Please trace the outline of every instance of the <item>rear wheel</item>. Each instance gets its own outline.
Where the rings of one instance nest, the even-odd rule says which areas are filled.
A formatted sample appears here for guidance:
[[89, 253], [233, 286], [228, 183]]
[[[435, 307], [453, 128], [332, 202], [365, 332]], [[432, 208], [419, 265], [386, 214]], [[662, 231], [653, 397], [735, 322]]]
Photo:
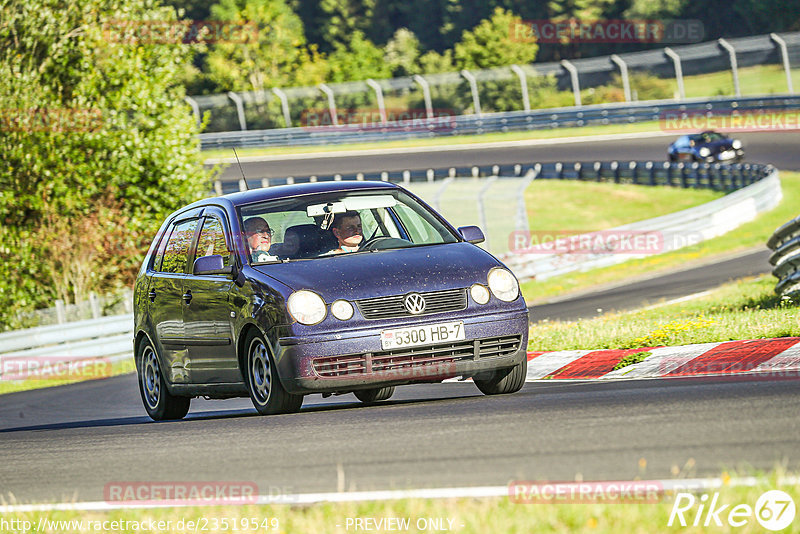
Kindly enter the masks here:
[[395, 391], [395, 387], [393, 386], [362, 390], [358, 390], [354, 392], [355, 396], [363, 403], [368, 404], [389, 399]]
[[517, 392], [521, 389], [525, 382], [527, 371], [527, 358], [512, 368], [498, 370], [494, 372], [473, 377], [473, 381], [481, 392], [487, 395], [506, 394]]
[[283, 387], [278, 376], [276, 367], [263, 338], [257, 331], [251, 331], [246, 340], [245, 345], [247, 349], [246, 368], [245, 372], [250, 396], [256, 410], [263, 415], [270, 415], [295, 412], [299, 410], [303, 401], [303, 395], [289, 394]]
[[170, 394], [167, 389], [165, 380], [161, 372], [158, 357], [149, 340], [144, 340], [140, 346], [137, 356], [138, 362], [137, 369], [140, 391], [144, 406], [149, 416], [155, 421], [166, 420], [176, 420], [181, 419], [188, 413], [191, 399], [187, 397], [180, 397]]

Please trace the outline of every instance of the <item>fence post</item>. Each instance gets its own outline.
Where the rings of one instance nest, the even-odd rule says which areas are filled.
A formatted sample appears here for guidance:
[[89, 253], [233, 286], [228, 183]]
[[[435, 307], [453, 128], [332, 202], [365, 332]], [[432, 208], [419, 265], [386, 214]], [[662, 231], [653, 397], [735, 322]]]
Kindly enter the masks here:
[[558, 161], [555, 165], [555, 170], [557, 179], [562, 179], [564, 178], [563, 173], [563, 163], [559, 162]]
[[89, 300], [92, 318], [95, 319], [101, 317], [101, 313], [99, 300], [97, 294], [91, 291], [89, 295]]
[[125, 313], [132, 313], [133, 309], [133, 293], [130, 288], [126, 288], [123, 293], [123, 304]]
[[632, 172], [632, 176], [633, 184], [639, 185], [638, 184], [638, 164], [636, 161], [633, 161], [629, 162], [629, 168]]
[[595, 173], [595, 180], [598, 182], [602, 181], [602, 163], [598, 161], [594, 162], [593, 166]]
[[735, 96], [740, 97], [741, 95], [738, 73], [738, 64], [734, 47], [727, 41], [723, 37], [718, 40], [719, 45], [727, 51], [729, 55], [730, 61], [733, 77], [735, 93]]
[[627, 65], [621, 57], [616, 54], [612, 54], [609, 59], [616, 64], [620, 68], [623, 85], [625, 99], [626, 103], [631, 101], [631, 92], [630, 87], [628, 70]]
[[579, 180], [583, 180], [583, 172], [582, 165], [579, 161], [574, 164], [574, 168], [576, 172], [577, 178]]
[[781, 51], [782, 61], [786, 76], [788, 91], [791, 95], [794, 93], [789, 59], [786, 41], [780, 37], [775, 33], [771, 33], [770, 37], [779, 47]]
[[678, 165], [680, 172], [680, 180], [681, 188], [687, 188], [687, 169], [684, 163], [682, 162], [678, 163]]
[[524, 111], [530, 111], [530, 105], [528, 89], [526, 77], [525, 73], [522, 68], [518, 65], [515, 64], [510, 67], [513, 72], [516, 73], [519, 78], [520, 82], [522, 96], [523, 106]]
[[653, 161], [648, 161], [645, 168], [648, 172], [649, 178], [649, 184], [650, 186], [654, 186], [656, 185], [655, 174], [656, 170]]
[[423, 93], [424, 101], [426, 109], [426, 115], [428, 119], [433, 119], [434, 117], [432, 105], [432, 102], [429, 85], [427, 81], [424, 77], [418, 74], [413, 75], [413, 80], [422, 87]]
[[664, 50], [664, 53], [673, 60], [674, 69], [675, 71], [679, 94], [680, 101], [685, 99], [685, 92], [681, 60], [679, 55], [667, 46]]
[[196, 120], [197, 126], [201, 126], [201, 116], [198, 104], [196, 100], [189, 96], [184, 97], [184, 99], [191, 107], [195, 116]]
[[497, 176], [493, 176], [488, 179], [483, 187], [479, 191], [477, 203], [478, 214], [480, 223], [485, 230], [485, 249], [490, 250], [489, 232], [484, 203], [484, 197], [486, 193], [491, 186], [498, 178]]
[[376, 95], [376, 97], [382, 124], [386, 124], [388, 122], [387, 119], [382, 90], [381, 86], [374, 80], [370, 78], [366, 80], [367, 85], [373, 89]]
[[477, 87], [476, 79], [472, 73], [465, 69], [461, 71], [461, 74], [469, 83], [473, 101], [474, 110], [476, 115], [481, 116], [482, 114], [479, 95]]
[[517, 200], [516, 229], [522, 231], [529, 231], [529, 223], [524, 195], [525, 191], [530, 183], [537, 178], [541, 169], [541, 164], [537, 163], [534, 167], [527, 172], [520, 185], [517, 196]]
[[66, 312], [64, 302], [60, 299], [56, 299], [55, 303], [57, 323], [60, 324], [64, 324], [66, 321]]
[[332, 125], [338, 126], [338, 121], [337, 112], [333, 90], [326, 84], [320, 83], [317, 87], [326, 95], [328, 103], [329, 110], [330, 116], [331, 114]]
[[574, 64], [564, 58], [560, 63], [568, 72], [570, 74], [572, 87], [574, 92], [575, 106], [581, 106], [581, 100], [579, 80], [578, 71]]
[[235, 103], [237, 110], [238, 118], [240, 125], [240, 130], [245, 131], [247, 130], [245, 115], [243, 105], [243, 101], [240, 95], [231, 91], [226, 94]]
[[620, 183], [620, 177], [619, 162], [617, 161], [612, 161], [610, 165], [613, 172], [614, 179], [614, 183]]
[[287, 95], [279, 88], [272, 88], [272, 92], [280, 99], [281, 103], [282, 111], [286, 127], [288, 128], [292, 126], [291, 118], [289, 110], [288, 101]]

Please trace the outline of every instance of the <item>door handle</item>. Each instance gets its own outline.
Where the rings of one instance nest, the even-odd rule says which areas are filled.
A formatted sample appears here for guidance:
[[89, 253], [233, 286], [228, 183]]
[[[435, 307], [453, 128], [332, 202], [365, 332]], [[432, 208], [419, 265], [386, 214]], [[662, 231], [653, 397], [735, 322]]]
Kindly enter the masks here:
[[153, 301], [154, 303], [156, 296], [156, 291], [151, 289], [148, 293], [148, 297], [152, 303]]
[[191, 302], [192, 298], [192, 294], [191, 290], [187, 290], [183, 295], [182, 297], [184, 301], [188, 304]]

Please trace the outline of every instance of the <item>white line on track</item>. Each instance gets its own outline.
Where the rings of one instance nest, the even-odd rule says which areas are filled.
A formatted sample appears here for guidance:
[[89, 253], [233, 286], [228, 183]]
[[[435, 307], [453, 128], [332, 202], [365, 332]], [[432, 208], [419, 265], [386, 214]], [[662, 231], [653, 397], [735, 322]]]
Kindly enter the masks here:
[[[363, 156], [397, 154], [424, 153], [497, 148], [532, 147], [552, 145], [597, 142], [655, 137], [675, 137], [674, 133], [658, 131], [632, 133], [566, 137], [545, 139], [531, 139], [510, 141], [474, 143], [434, 146], [408, 147], [353, 150], [330, 152], [318, 152], [294, 154], [250, 156], [240, 157], [240, 162], [258, 162], [352, 157]], [[204, 161], [205, 164], [210, 165], [236, 162], [235, 158], [209, 158]]]
[[[509, 486], [479, 486], [475, 487], [446, 488], [328, 493], [312, 493], [276, 496], [272, 495], [259, 495], [255, 504], [274, 504], [305, 505], [329, 502], [334, 503], [395, 500], [400, 499], [443, 499], [466, 498], [485, 498], [509, 496]], [[170, 501], [162, 504], [115, 503], [95, 501], [83, 502], [0, 506], [0, 514], [60, 511], [107, 511], [123, 509], [180, 507], [198, 506], [196, 502], [184, 504], [179, 501]], [[663, 492], [685, 491], [696, 492], [727, 486], [755, 486], [759, 484], [770, 485], [771, 480], [761, 477], [744, 477], [724, 480], [720, 478], [668, 479], [646, 481], [659, 485]], [[782, 477], [777, 480], [777, 486], [800, 484], [800, 477]], [[604, 481], [582, 481], [573, 483], [552, 483], [552, 485], [581, 483], [596, 484]], [[640, 483], [643, 481], [610, 481], [605, 483], [624, 484]], [[537, 484], [548, 484], [545, 480]]]

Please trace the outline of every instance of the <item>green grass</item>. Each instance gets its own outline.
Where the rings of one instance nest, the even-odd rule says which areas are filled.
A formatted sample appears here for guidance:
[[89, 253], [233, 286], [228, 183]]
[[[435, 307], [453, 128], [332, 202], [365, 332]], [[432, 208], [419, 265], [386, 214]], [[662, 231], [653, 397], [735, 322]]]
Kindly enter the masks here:
[[[480, 135], [466, 135], [378, 142], [334, 145], [236, 149], [239, 156], [284, 155], [302, 153], [335, 152], [350, 150], [442, 146], [455, 144], [500, 142], [533, 139], [547, 139], [567, 137], [583, 137], [629, 133], [655, 132], [659, 131], [660, 126], [658, 121], [639, 122], [640, 123], [599, 126], [573, 127], [543, 130], [500, 133], [491, 133]], [[222, 149], [202, 151], [202, 158], [233, 158], [232, 150]]]
[[650, 351], [644, 351], [627, 355], [620, 360], [618, 364], [614, 366], [613, 370], [615, 371], [634, 364], [639, 363], [645, 360], [648, 356], [652, 354]]
[[606, 229], [675, 212], [705, 203], [725, 195], [709, 190], [687, 190], [670, 187], [647, 187], [606, 183], [542, 180], [532, 182], [525, 192], [525, 199], [530, 229], [534, 231], [559, 231], [573, 234]]
[[[741, 68], [739, 70], [739, 78], [741, 94], [747, 96], [788, 93], [785, 72], [782, 65], [763, 65]], [[724, 95], [732, 97], [735, 93], [732, 72], [729, 70], [708, 74], [689, 76], [684, 78], [685, 93], [687, 98], [720, 96]], [[793, 88], [800, 88], [800, 69], [791, 69]], [[675, 81], [675, 89], [677, 92], [677, 85]]]
[[[708, 532], [709, 527], [691, 527], [702, 493], [708, 494], [708, 501], [718, 492], [718, 505], [730, 504], [719, 517], [725, 527], [710, 527], [715, 532], [751, 533], [765, 531], [752, 515], [745, 526], [732, 528], [726, 522], [728, 512], [736, 505], [745, 504], [754, 509], [759, 497], [767, 491], [779, 489], [787, 493], [796, 503], [800, 502], [800, 485], [787, 480], [776, 471], [767, 475], [756, 473], [755, 485], [742, 485], [737, 483], [740, 476], [722, 472], [723, 487], [696, 494], [697, 504], [684, 515], [689, 526], [681, 527], [676, 521], [671, 528], [667, 526], [676, 497], [671, 491], [656, 502], [642, 503], [581, 503], [547, 502], [539, 504], [516, 503], [510, 497], [458, 499], [408, 499], [335, 504], [330, 503], [299, 506], [279, 505], [175, 508], [120, 510], [104, 512], [77, 512], [69, 511], [4, 514], [1, 518], [8, 522], [12, 520], [30, 521], [35, 528], [42, 517], [50, 521], [83, 521], [83, 532], [105, 532], [111, 527], [94, 529], [94, 522], [115, 521], [139, 522], [152, 520], [165, 522], [160, 532], [190, 532], [187, 521], [206, 526], [208, 532], [264, 532], [324, 534], [331, 533], [364, 532], [348, 525], [348, 519], [369, 518], [378, 521], [383, 518], [400, 518], [409, 520], [411, 528], [397, 532], [437, 532], [434, 528], [423, 529], [420, 520], [439, 519], [447, 526], [447, 520], [452, 521], [452, 533], [465, 534], [543, 532], [644, 533], [668, 531], [695, 533]], [[260, 523], [266, 520], [267, 529], [242, 528], [242, 521]], [[131, 524], [115, 525], [114, 532], [137, 532]], [[52, 528], [48, 532], [78, 532], [78, 524], [67, 528]], [[800, 532], [800, 521], [796, 518], [787, 531]], [[227, 521], [227, 529], [223, 531], [223, 520]], [[238, 530], [230, 528], [235, 520]], [[372, 532], [391, 532], [383, 529]]]
[[541, 321], [531, 326], [529, 337], [529, 350], [620, 349], [680, 345], [733, 340], [800, 336], [800, 303], [774, 295], [775, 278], [770, 275], [728, 283], [704, 296], [678, 303], [659, 305], [628, 312], [608, 313], [589, 319], [574, 321]]
[[766, 243], [774, 230], [789, 220], [797, 216], [800, 204], [800, 173], [783, 171], [780, 174], [783, 193], [783, 199], [777, 207], [769, 212], [761, 214], [757, 218], [722, 236], [680, 250], [630, 261], [617, 265], [585, 272], [573, 273], [540, 281], [533, 280], [522, 283], [520, 287], [528, 304], [540, 302], [586, 290], [605, 284], [621, 283], [640, 276], [649, 276], [689, 265], [711, 260], [722, 255], [750, 249], [761, 246], [766, 247]]
[[[37, 379], [33, 378], [22, 381], [10, 381], [0, 379], [0, 395], [10, 393], [63, 385], [85, 381], [85, 378], [56, 379], [42, 378]], [[133, 358], [119, 361], [112, 364], [109, 376], [116, 376], [133, 372], [135, 371], [135, 366]], [[95, 379], [102, 379], [108, 377], [94, 378]]]

